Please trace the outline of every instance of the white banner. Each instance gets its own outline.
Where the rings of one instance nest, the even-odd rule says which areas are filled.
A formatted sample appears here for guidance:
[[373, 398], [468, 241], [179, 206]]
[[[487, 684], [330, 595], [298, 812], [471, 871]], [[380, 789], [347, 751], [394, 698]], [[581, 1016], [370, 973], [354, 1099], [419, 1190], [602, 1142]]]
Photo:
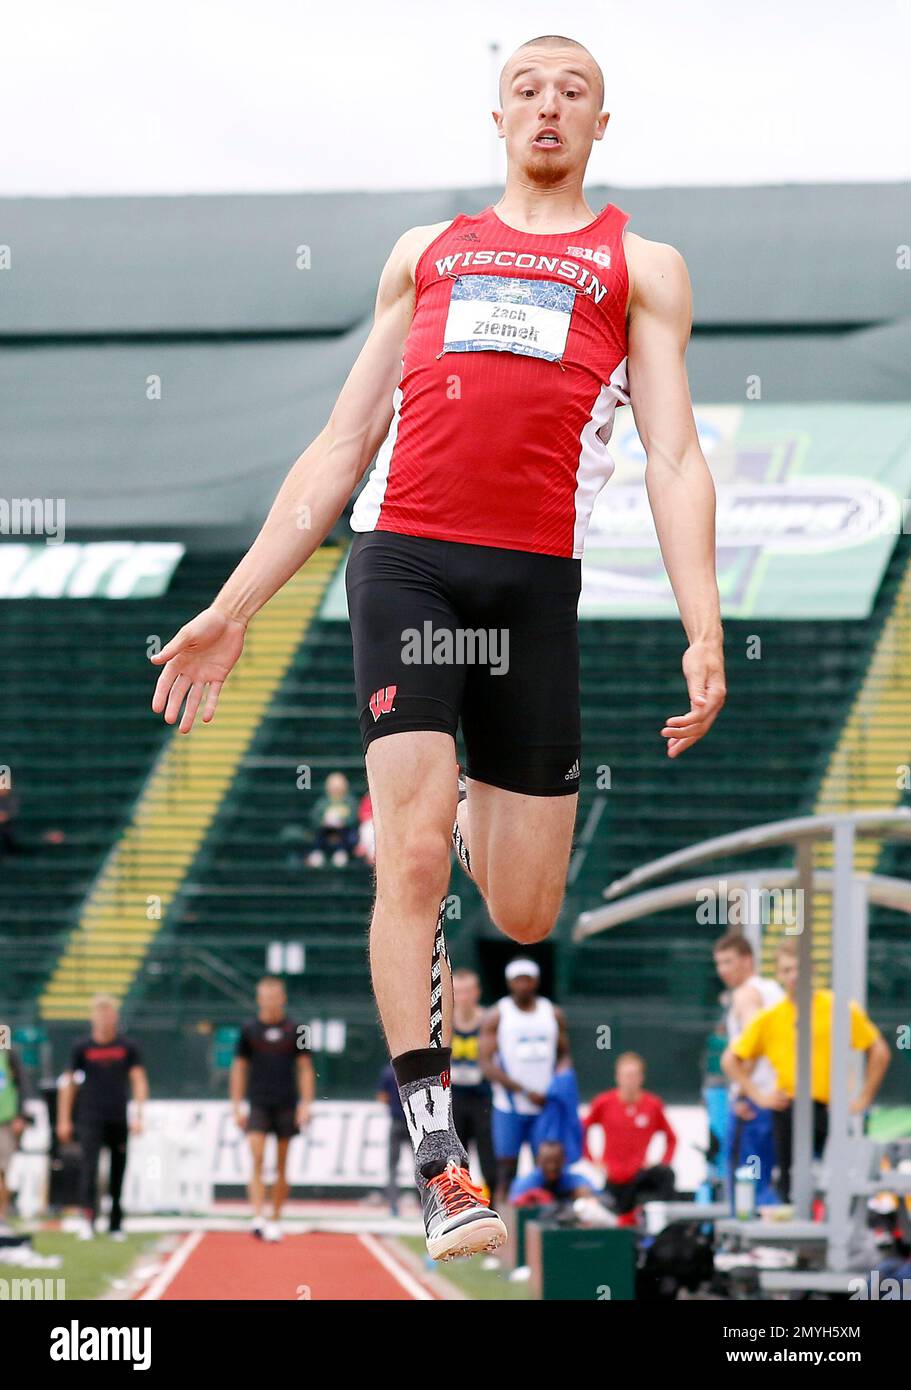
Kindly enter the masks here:
[[[246, 1134], [234, 1125], [231, 1107], [227, 1101], [152, 1101], [146, 1106], [144, 1134], [131, 1137], [124, 1193], [124, 1208], [135, 1213], [204, 1211], [211, 1205], [217, 1187], [245, 1187], [250, 1174], [250, 1157]], [[386, 1188], [389, 1114], [381, 1103], [358, 1101], [316, 1102], [308, 1131], [293, 1138], [289, 1147], [287, 1176], [292, 1187]], [[706, 1111], [700, 1106], [667, 1106], [667, 1115], [679, 1139], [673, 1165], [680, 1190], [694, 1190], [705, 1174], [703, 1153], [708, 1141]], [[28, 1107], [37, 1122], [26, 1131], [22, 1151], [12, 1160], [10, 1186], [28, 1188], [32, 1204], [38, 1193], [37, 1175], [33, 1171], [37, 1156], [46, 1154], [49, 1136], [44, 1105], [33, 1101]], [[409, 1188], [414, 1177], [411, 1156], [407, 1144], [400, 1155], [398, 1178], [400, 1186]], [[266, 1147], [266, 1182], [272, 1180], [276, 1140], [269, 1138]], [[657, 1137], [648, 1156], [650, 1163], [660, 1159], [661, 1144]], [[531, 1166], [526, 1153], [521, 1170]]]

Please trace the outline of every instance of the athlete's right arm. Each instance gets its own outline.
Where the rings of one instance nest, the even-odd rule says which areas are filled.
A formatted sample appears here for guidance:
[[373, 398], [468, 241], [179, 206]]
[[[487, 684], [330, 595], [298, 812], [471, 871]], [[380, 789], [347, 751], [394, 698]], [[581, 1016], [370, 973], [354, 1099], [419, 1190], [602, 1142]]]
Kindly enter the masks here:
[[478, 1051], [478, 1058], [482, 1073], [488, 1081], [499, 1083], [505, 1089], [514, 1093], [521, 1093], [523, 1088], [506, 1073], [497, 1061], [497, 1054], [499, 1019], [499, 1010], [494, 1006], [484, 1017], [479, 1034]]
[[247, 1092], [248, 1076], [248, 1062], [243, 1056], [235, 1056], [232, 1060], [229, 1076], [229, 1096], [232, 1107], [235, 1122], [239, 1128], [245, 1128], [245, 1121], [243, 1111], [243, 1102]]
[[189, 733], [207, 686], [203, 723], [213, 718], [221, 687], [242, 652], [246, 627], [254, 615], [303, 565], [332, 528], [388, 430], [392, 417], [392, 396], [400, 378], [402, 352], [412, 318], [415, 298], [414, 267], [424, 246], [438, 233], [438, 229], [417, 226], [404, 234], [395, 245], [380, 277], [373, 326], [323, 430], [292, 466], [257, 537], [212, 604], [177, 633], [150, 661], [163, 667], [152, 701], [152, 709], [174, 725], [186, 699], [180, 732]]
[[340, 392], [326, 426], [290, 469], [257, 539], [218, 595], [214, 605], [228, 617], [246, 623], [299, 569], [331, 530], [386, 434], [392, 418], [392, 397], [401, 373], [401, 357], [414, 309], [413, 250], [416, 229], [399, 238], [382, 272], [377, 293], [373, 327]]
[[77, 1087], [74, 1075], [71, 1070], [58, 1090], [57, 1107], [57, 1119], [56, 1126], [58, 1138], [65, 1143], [70, 1142], [73, 1136], [73, 1130], [72, 1117]]

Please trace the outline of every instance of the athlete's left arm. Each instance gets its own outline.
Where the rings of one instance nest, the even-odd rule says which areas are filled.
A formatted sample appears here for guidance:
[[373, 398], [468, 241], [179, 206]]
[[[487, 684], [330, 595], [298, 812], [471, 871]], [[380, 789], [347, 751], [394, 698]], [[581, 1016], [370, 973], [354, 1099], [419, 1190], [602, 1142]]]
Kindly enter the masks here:
[[754, 985], [745, 984], [734, 990], [732, 998], [732, 1005], [736, 1020], [742, 1032], [757, 1013], [761, 1012], [764, 1007], [762, 996], [759, 991]]
[[662, 555], [689, 643], [682, 662], [691, 706], [687, 714], [669, 717], [661, 731], [670, 757], [676, 757], [707, 733], [725, 701], [722, 624], [715, 568], [715, 493], [713, 481], [698, 440], [685, 365], [685, 354], [692, 326], [692, 295], [685, 260], [674, 247], [637, 238], [634, 255], [629, 256], [632, 285], [628, 327], [628, 381], [635, 423], [647, 457], [646, 485]]
[[572, 1064], [571, 1052], [565, 1015], [562, 1009], [555, 1006], [554, 1012], [558, 1025], [558, 1034], [556, 1050], [556, 1070], [567, 1070]]
[[143, 1111], [149, 1097], [148, 1077], [145, 1068], [138, 1064], [131, 1067], [128, 1074], [131, 1087], [133, 1103], [133, 1116], [130, 1126], [131, 1131], [136, 1134], [141, 1133], [143, 1128]]
[[666, 1114], [663, 1104], [660, 1104], [656, 1121], [655, 1132], [663, 1134], [665, 1145], [664, 1153], [661, 1162], [665, 1165], [670, 1165], [677, 1147], [677, 1136]]
[[879, 1090], [891, 1060], [891, 1053], [888, 1045], [881, 1035], [877, 1036], [866, 1051], [866, 1060], [864, 1080], [858, 1095], [851, 1104], [851, 1113], [856, 1114], [861, 1113], [871, 1106]]
[[299, 1127], [305, 1127], [309, 1124], [311, 1109], [315, 1094], [315, 1073], [312, 1059], [309, 1053], [301, 1053], [296, 1060], [296, 1069], [299, 1100], [297, 1107], [297, 1123]]

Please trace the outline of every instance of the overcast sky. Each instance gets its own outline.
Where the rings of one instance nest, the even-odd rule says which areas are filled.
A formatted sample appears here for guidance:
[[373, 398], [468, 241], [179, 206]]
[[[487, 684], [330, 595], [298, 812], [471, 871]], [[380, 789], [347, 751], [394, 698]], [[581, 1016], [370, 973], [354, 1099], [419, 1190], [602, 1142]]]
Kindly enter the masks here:
[[503, 147], [491, 134], [495, 92], [493, 44], [500, 45], [499, 66], [522, 40], [557, 29], [587, 44], [605, 71], [610, 124], [589, 165], [588, 182], [626, 186], [894, 180], [911, 178], [907, 66], [911, 43], [911, 0], [769, 0], [757, 5], [718, 0], [342, 0], [332, 4], [292, 0], [156, 0], [4, 0], [0, 40], [0, 194], [155, 193], [469, 186], [502, 181]]

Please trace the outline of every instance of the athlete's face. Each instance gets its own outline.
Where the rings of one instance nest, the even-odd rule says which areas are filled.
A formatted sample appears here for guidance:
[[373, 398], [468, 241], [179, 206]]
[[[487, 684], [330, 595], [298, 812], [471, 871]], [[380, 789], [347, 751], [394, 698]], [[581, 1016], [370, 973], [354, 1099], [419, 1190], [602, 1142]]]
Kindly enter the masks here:
[[743, 955], [732, 949], [726, 949], [715, 954], [715, 962], [717, 973], [727, 989], [736, 988], [746, 980], [752, 972], [753, 962], [752, 956]]
[[534, 47], [518, 50], [505, 66], [501, 83], [502, 110], [492, 112], [500, 137], [506, 140], [508, 162], [533, 184], [556, 186], [577, 175], [587, 164], [593, 141], [602, 139], [610, 114], [600, 110], [602, 97], [600, 73], [592, 58], [583, 50], [570, 47]]
[[259, 1016], [264, 1019], [279, 1019], [283, 1016], [287, 1002], [284, 988], [280, 983], [267, 982], [258, 984], [256, 995]]
[[118, 1012], [111, 1004], [104, 1002], [93, 1005], [91, 1013], [91, 1022], [93, 1035], [98, 1039], [112, 1038], [116, 1035], [118, 1024]]
[[538, 1164], [546, 1181], [555, 1181], [560, 1175], [564, 1166], [565, 1156], [562, 1144], [548, 1141], [539, 1146], [537, 1157]]
[[797, 958], [789, 953], [783, 953], [778, 957], [777, 966], [777, 974], [779, 983], [786, 993], [792, 999], [796, 998], [798, 979], [798, 963]]
[[620, 1091], [631, 1094], [641, 1089], [644, 1082], [644, 1073], [640, 1063], [632, 1060], [628, 1060], [618, 1064], [615, 1073], [617, 1086]]
[[468, 1011], [477, 1007], [480, 997], [480, 989], [477, 977], [473, 976], [458, 976], [453, 981], [453, 995], [455, 1007], [461, 1011]]
[[526, 975], [518, 975], [507, 983], [511, 996], [517, 1004], [524, 1005], [533, 1001], [536, 995], [538, 986], [537, 978]]
[[327, 778], [325, 786], [328, 797], [333, 800], [341, 800], [345, 798], [348, 792], [349, 783], [343, 774], [332, 774]]

